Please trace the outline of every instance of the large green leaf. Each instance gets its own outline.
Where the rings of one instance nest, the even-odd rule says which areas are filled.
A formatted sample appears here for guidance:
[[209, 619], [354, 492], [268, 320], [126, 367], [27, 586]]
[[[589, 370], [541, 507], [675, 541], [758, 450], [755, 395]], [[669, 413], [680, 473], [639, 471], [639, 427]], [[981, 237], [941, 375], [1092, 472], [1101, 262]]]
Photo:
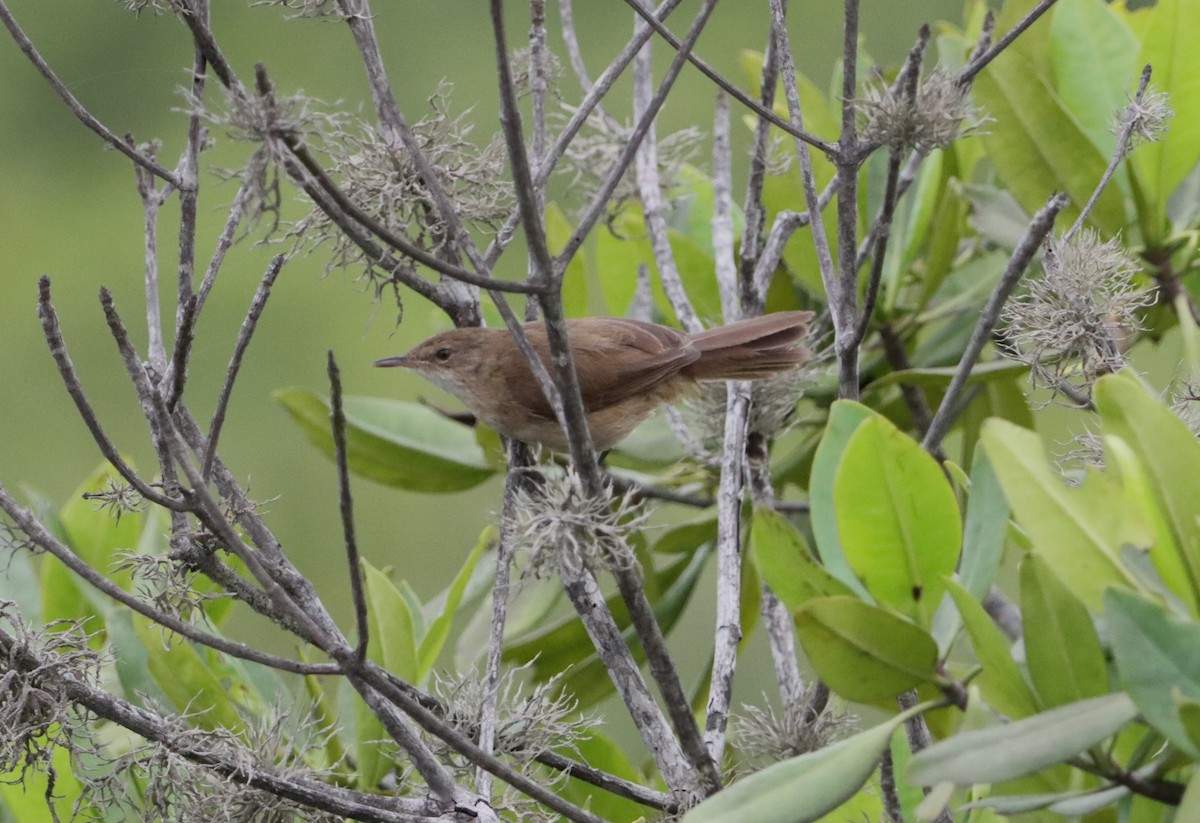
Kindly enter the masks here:
[[147, 666], [155, 681], [177, 710], [192, 715], [192, 723], [202, 728], [210, 730], [221, 728], [237, 730], [242, 724], [231, 695], [235, 690], [215, 669], [211, 650], [199, 650], [191, 642], [174, 637], [168, 638], [164, 629], [141, 615], [134, 614], [132, 618], [135, 632], [147, 652]]
[[1113, 652], [1122, 683], [1148, 722], [1165, 735], [1177, 746], [1194, 757], [1200, 757], [1200, 749], [1192, 739], [1181, 719], [1178, 707], [1179, 699], [1200, 700], [1200, 657], [1196, 653], [1200, 646], [1200, 625], [1169, 614], [1159, 605], [1132, 593], [1113, 589], [1105, 594], [1106, 614]]
[[963, 528], [963, 547], [959, 573], [963, 587], [974, 597], [981, 600], [989, 590], [999, 567], [1006, 539], [1010, 509], [998, 479], [985, 451], [977, 450], [972, 461], [970, 479], [970, 493]]
[[877, 414], [869, 408], [856, 402], [839, 400], [832, 405], [824, 433], [815, 453], [808, 487], [811, 504], [811, 521], [817, 550], [826, 569], [854, 591], [865, 596], [867, 592], [848, 564], [839, 539], [837, 510], [834, 501], [834, 482], [846, 447], [859, 426]]
[[1137, 454], [1139, 467], [1146, 477], [1157, 509], [1162, 511], [1171, 534], [1156, 542], [1149, 557], [1172, 591], [1190, 604], [1194, 614], [1200, 613], [1200, 484], [1195, 483], [1200, 467], [1200, 444], [1183, 421], [1145, 388], [1136, 377], [1122, 373], [1103, 377], [1096, 384], [1095, 399], [1107, 433], [1119, 436]]
[[416, 682], [423, 682], [430, 672], [449, 635], [452, 624], [474, 572], [479, 559], [487, 548], [495, 543], [497, 536], [492, 526], [485, 530], [446, 591], [436, 616], [430, 624], [428, 629], [420, 639], [418, 647], [418, 668]]
[[1083, 130], [1102, 153], [1110, 156], [1115, 147], [1116, 139], [1112, 127], [1114, 116], [1128, 104], [1128, 94], [1136, 86], [1139, 67], [1136, 61], [1137, 42], [1130, 30], [1103, 0], [1060, 0], [1054, 7], [1051, 29], [1051, 58], [1057, 90], [1065, 106], [1077, 120]]
[[[588, 285], [584, 254], [576, 254], [568, 264], [563, 275], [561, 294], [564, 311], [567, 317], [579, 317], [589, 314]], [[555, 202], [546, 206], [544, 223], [547, 244], [551, 253], [557, 255], [565, 246], [573, 232], [573, 228], [565, 215]]]
[[[977, 101], [992, 118], [982, 139], [997, 173], [1026, 211], [1032, 213], [1041, 208], [1054, 191], [1064, 191], [1070, 196], [1072, 203], [1061, 215], [1067, 225], [1076, 218], [1105, 171], [1107, 160], [1066, 110], [1046, 81], [1021, 54], [1008, 49], [996, 58], [977, 78], [974, 88]], [[1124, 206], [1118, 191], [1110, 186], [1101, 195], [1089, 220], [1107, 236], [1119, 232], [1125, 224]]]
[[881, 416], [860, 424], [847, 444], [834, 480], [834, 504], [842, 549], [852, 570], [877, 600], [900, 611], [927, 628], [944, 592], [944, 578], [954, 571], [961, 546], [961, 521], [955, 495], [936, 461], [914, 441]]
[[1139, 147], [1133, 154], [1133, 164], [1150, 213], [1143, 216], [1143, 231], [1149, 243], [1156, 244], [1161, 241], [1166, 230], [1166, 208], [1171, 195], [1200, 159], [1200, 48], [1200, 0], [1158, 0], [1147, 31], [1142, 37], [1142, 50], [1137, 65], [1152, 65], [1152, 88], [1166, 92], [1174, 114], [1163, 140]]
[[1105, 656], [1089, 612], [1037, 555], [1030, 555], [1023, 560], [1020, 571], [1021, 601], [1026, 659], [1031, 678], [1045, 705], [1053, 707], [1107, 694], [1109, 690]]
[[1029, 774], [1062, 762], [1105, 740], [1138, 715], [1138, 708], [1126, 693], [1121, 692], [1068, 705], [1014, 722], [976, 731], [961, 732], [918, 753], [908, 768], [908, 779], [920, 785], [930, 786], [945, 782], [961, 785], [996, 783]]
[[750, 539], [754, 561], [765, 582], [769, 585], [776, 596], [791, 610], [799, 609], [810, 599], [824, 596], [852, 594], [851, 590], [828, 572], [811, 552], [802, 533], [789, 523], [781, 514], [766, 506], [755, 506]]
[[811, 599], [795, 616], [797, 633], [807, 656], [823, 682], [845, 699], [867, 703], [891, 698], [921, 683], [936, 680], [937, 646], [932, 637], [922, 628], [891, 612], [849, 596]]
[[963, 587], [951, 580], [949, 591], [961, 616], [982, 671], [975, 683], [988, 704], [1009, 717], [1020, 718], [1035, 714], [1040, 707], [1011, 654], [1008, 640], [1000, 631], [979, 602]]
[[836, 809], [859, 790], [874, 771], [894, 732], [912, 712], [907, 712], [888, 721], [814, 752], [777, 763], [738, 781], [686, 813], [681, 823], [725, 823], [735, 820], [741, 823], [809, 823]]
[[[452, 492], [474, 487], [496, 472], [488, 463], [471, 430], [424, 406], [382, 398], [346, 397], [344, 403], [347, 426], [347, 458], [350, 469], [358, 474], [386, 485], [422, 492]], [[334, 453], [327, 401], [306, 388], [294, 387], [277, 390], [273, 395], [289, 412], [310, 441], [331, 457]]]
[[994, 418], [983, 426], [982, 441], [1019, 525], [1026, 531], [1034, 549], [1087, 606], [1098, 612], [1103, 591], [1110, 586], [1136, 587], [1136, 580], [1118, 559], [1121, 547], [1127, 544], [1147, 546], [1152, 535], [1141, 517], [1127, 505], [1123, 491], [1114, 479], [1100, 472], [1091, 472], [1080, 487], [1072, 488], [1050, 467], [1038, 434]]

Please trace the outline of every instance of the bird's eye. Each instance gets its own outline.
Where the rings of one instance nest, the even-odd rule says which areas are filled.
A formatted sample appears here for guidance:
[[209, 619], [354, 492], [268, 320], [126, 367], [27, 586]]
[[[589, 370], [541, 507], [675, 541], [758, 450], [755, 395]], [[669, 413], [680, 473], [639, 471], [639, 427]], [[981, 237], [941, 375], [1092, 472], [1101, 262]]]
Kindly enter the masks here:
[[451, 349], [447, 347], [444, 347], [437, 350], [435, 354], [436, 359], [443, 362], [448, 360], [451, 355]]

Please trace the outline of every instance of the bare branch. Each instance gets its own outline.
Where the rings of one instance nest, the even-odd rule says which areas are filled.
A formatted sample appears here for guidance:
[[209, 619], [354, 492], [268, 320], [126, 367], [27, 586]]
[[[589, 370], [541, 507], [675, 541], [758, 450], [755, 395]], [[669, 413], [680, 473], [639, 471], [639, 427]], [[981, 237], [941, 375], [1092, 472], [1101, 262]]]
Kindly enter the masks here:
[[1142, 70], [1135, 95], [1125, 110], [1116, 146], [1105, 171], [1073, 225], [1063, 236], [1063, 241], [1071, 239], [1081, 228], [1129, 150], [1137, 122], [1136, 118], [1129, 115], [1130, 111], [1142, 103], [1152, 74], [1152, 66], [1146, 65]]
[[64, 544], [48, 532], [33, 514], [22, 506], [0, 484], [0, 507], [24, 534], [39, 548], [55, 557], [74, 574], [114, 600], [169, 630], [196, 642], [235, 657], [283, 671], [305, 674], [333, 674], [339, 671], [337, 664], [312, 664], [293, 661], [262, 652], [248, 645], [225, 639], [205, 632], [171, 614], [161, 611], [131, 594], [93, 568]]
[[[682, 327], [690, 333], [701, 332], [703, 327], [690, 302], [677, 267], [669, 240], [665, 216], [665, 206], [659, 174], [656, 129], [651, 118], [636, 154], [635, 168], [645, 225], [663, 288]], [[638, 53], [634, 61], [634, 116], [639, 119], [645, 117], [650, 108], [653, 95], [652, 60], [652, 43], [648, 42]]]
[[608, 178], [596, 193], [572, 235], [555, 261], [558, 271], [564, 270], [605, 210], [612, 192], [632, 162], [641, 143], [667, 96], [710, 15], [715, 7], [716, 0], [705, 0], [705, 2], [646, 110], [630, 135], [625, 149], [610, 172]]
[[733, 322], [742, 316], [741, 297], [739, 293], [737, 263], [735, 259], [732, 195], [732, 162], [730, 142], [730, 115], [728, 99], [723, 93], [718, 93], [713, 128], [713, 181], [714, 209], [711, 228], [716, 278], [722, 303], [723, 317], [725, 323]]
[[346, 421], [343, 408], [341, 375], [332, 350], [328, 354], [327, 370], [330, 383], [330, 413], [339, 485], [339, 504], [343, 530], [343, 535], [349, 570], [352, 598], [356, 616], [357, 642], [354, 652], [356, 664], [360, 664], [365, 660], [369, 638], [368, 606], [363, 585], [361, 562], [356, 539], [347, 455], [346, 436]]
[[38, 311], [47, 344], [68, 392], [75, 404], [80, 415], [104, 457], [131, 486], [145, 499], [173, 511], [184, 511], [188, 508], [185, 502], [157, 491], [142, 480], [125, 461], [118, 450], [105, 434], [83, 389], [68, 352], [61, 331], [57, 314], [51, 301], [50, 280], [46, 275], [39, 279], [39, 300]]
[[122, 139], [92, 116], [49, 67], [14, 18], [6, 3], [0, 0], [0, 22], [3, 22], [20, 49], [76, 117], [81, 122], [116, 150], [125, 155], [137, 165], [176, 187], [181, 187], [181, 182], [176, 175], [156, 162], [152, 157], [148, 157], [137, 151], [130, 141]]
[[659, 35], [676, 50], [685, 54], [688, 60], [707, 77], [727, 93], [752, 111], [759, 117], [782, 129], [785, 133], [814, 147], [831, 156], [836, 152], [836, 147], [804, 131], [801, 127], [782, 119], [770, 109], [747, 95], [714, 70], [710, 65], [691, 52], [690, 48], [685, 51], [679, 40], [660, 22], [652, 17], [648, 11], [640, 5], [640, 0], [625, 0], [629, 5], [652, 26]]
[[1059, 193], [1052, 196], [1047, 203], [1035, 216], [1027, 228], [1026, 232], [1014, 250], [998, 283], [983, 311], [940, 406], [922, 442], [922, 447], [929, 451], [937, 449], [956, 417], [961, 412], [958, 401], [978, 357], [997, 322], [1000, 312], [1045, 238], [1052, 229], [1056, 216], [1069, 202], [1067, 195]]
[[230, 398], [243, 358], [271, 292], [272, 287], [284, 263], [284, 255], [277, 255], [270, 262], [251, 303], [238, 335], [224, 381], [210, 425], [207, 440], [207, 449], [203, 461], [202, 477], [206, 480], [211, 476], [213, 457], [224, 421]]
[[725, 416], [725, 432], [718, 497], [716, 616], [712, 672], [706, 715], [705, 742], [709, 755], [714, 762], [722, 762], [738, 650], [742, 637], [740, 604], [741, 598], [741, 527], [747, 430], [750, 402], [749, 384], [744, 381], [730, 381]]
[[[1054, 5], [1057, 0], [1043, 0], [997, 42], [980, 54], [976, 53], [959, 74], [958, 81], [960, 85], [968, 83], [997, 56], [1002, 52], [1022, 33]], [[985, 25], [985, 33], [990, 33]]]

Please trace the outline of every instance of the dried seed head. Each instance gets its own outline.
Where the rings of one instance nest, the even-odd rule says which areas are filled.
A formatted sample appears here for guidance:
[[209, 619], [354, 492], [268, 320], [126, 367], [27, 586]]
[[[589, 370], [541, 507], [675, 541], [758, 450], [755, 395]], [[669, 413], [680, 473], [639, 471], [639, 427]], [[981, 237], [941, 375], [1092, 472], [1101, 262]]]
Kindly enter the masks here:
[[347, 19], [351, 16], [346, 14], [337, 0], [256, 0], [251, 6], [277, 6], [290, 12], [286, 19], [307, 18], [324, 18], [338, 20]]
[[179, 0], [121, 0], [122, 4], [127, 10], [139, 15], [144, 11], [148, 11], [154, 14], [173, 13], [184, 10], [184, 4]]
[[[577, 699], [563, 692], [559, 676], [531, 687], [518, 680], [518, 669], [504, 671], [497, 688], [496, 707], [495, 750], [514, 757], [522, 764], [530, 764], [540, 755], [551, 750], [573, 750], [580, 741], [587, 738], [600, 720], [580, 713]], [[474, 670], [450, 675], [435, 674], [433, 690], [445, 708], [444, 719], [473, 740], [478, 740], [480, 719], [487, 696], [485, 678]]]
[[528, 575], [543, 577], [566, 570], [574, 573], [587, 568], [627, 569], [636, 567], [637, 563], [628, 538], [644, 524], [650, 513], [636, 501], [632, 491], [616, 497], [608, 486], [600, 496], [590, 496], [584, 491], [581, 479], [572, 467], [559, 472], [543, 474], [540, 482], [519, 485], [515, 498], [514, 546], [529, 553]]
[[1086, 230], [1071, 240], [1051, 240], [1044, 259], [1044, 276], [1030, 283], [1026, 296], [1008, 302], [1003, 315], [1009, 324], [1006, 354], [1031, 366], [1034, 385], [1044, 384], [1057, 392], [1066, 383], [1088, 394], [1097, 376], [1120, 369], [1125, 364], [1123, 352], [1129, 335], [1141, 329], [1139, 311], [1155, 302], [1155, 290], [1139, 282], [1140, 264], [1122, 248], [1118, 239], [1102, 242], [1094, 231]]
[[139, 492], [116, 477], [109, 474], [105, 479], [105, 487], [97, 492], [83, 493], [82, 498], [94, 501], [98, 511], [107, 511], [119, 523], [121, 516], [125, 513], [139, 513], [145, 510], [146, 504]]
[[1110, 127], [1113, 133], [1119, 135], [1127, 128], [1131, 129], [1130, 149], [1144, 142], [1156, 142], [1162, 138], [1174, 113], [1169, 103], [1169, 95], [1165, 92], [1147, 90], [1140, 100], [1133, 97], [1125, 108], [1114, 112], [1113, 121]]
[[881, 82], [866, 84], [864, 97], [857, 101], [858, 110], [863, 114], [862, 137], [870, 144], [892, 146], [897, 149], [916, 148], [925, 151], [946, 147], [965, 134], [978, 128], [985, 120], [978, 109], [970, 104], [968, 93], [948, 72], [939, 68], [929, 73], [918, 86], [913, 100], [902, 90], [896, 90]]
[[[431, 195], [427, 181], [407, 149], [364, 124], [355, 132], [344, 129], [325, 134], [326, 150], [334, 162], [329, 174], [355, 204], [380, 224], [426, 250], [437, 251], [454, 241]], [[465, 112], [454, 116], [449, 109], [449, 84], [443, 83], [429, 101], [433, 111], [411, 127], [423, 158], [434, 168], [437, 181], [454, 203], [458, 217], [468, 225], [495, 231], [508, 218], [513, 202], [512, 187], [506, 176], [506, 152], [499, 133], [481, 148], [469, 139], [473, 128]], [[289, 232], [300, 243], [313, 247], [327, 242], [332, 245], [331, 268], [364, 265], [368, 276], [376, 276], [376, 263], [342, 233], [322, 210], [315, 208]], [[380, 272], [387, 279], [391, 274]]]
[[1103, 470], [1105, 465], [1104, 446], [1101, 436], [1089, 430], [1074, 436], [1070, 442], [1071, 448], [1057, 455], [1055, 462], [1060, 472], [1069, 485], [1076, 486], [1081, 483], [1088, 469]]
[[767, 703], [764, 694], [764, 707], [743, 705], [743, 711], [734, 716], [734, 730], [742, 758], [741, 771], [751, 772], [782, 760], [821, 749], [841, 738], [854, 729], [857, 719], [854, 715], [833, 710], [827, 705], [821, 713], [813, 717], [810, 707], [810, 689], [790, 706], [779, 711]]
[[[580, 203], [587, 203], [602, 186], [627, 146], [630, 128], [617, 128], [605, 118], [592, 114], [566, 149], [560, 167], [571, 176], [568, 186], [573, 193], [578, 192]], [[660, 184], [665, 197], [678, 196], [689, 169], [689, 163], [696, 151], [702, 136], [698, 130], [690, 128], [659, 138], [657, 144]], [[631, 163], [608, 200], [608, 214], [613, 217], [620, 212], [627, 202], [638, 199], [638, 189], [634, 167]], [[574, 113], [574, 108], [564, 103], [562, 107], [567, 118]]]
[[[529, 94], [531, 90], [532, 67], [531, 62], [531, 48], [523, 47], [512, 52], [509, 60], [511, 68], [513, 83], [519, 97], [523, 97]], [[544, 67], [545, 82], [547, 89], [557, 97], [557, 85], [562, 73], [563, 67], [561, 61], [555, 53], [549, 49], [544, 49], [545, 62]]]
[[73, 753], [90, 746], [87, 736], [86, 720], [74, 706], [68, 687], [70, 681], [97, 686], [104, 660], [88, 646], [90, 636], [80, 622], [58, 621], [36, 630], [26, 623], [12, 601], [0, 601], [0, 620], [3, 636], [0, 646], [0, 750], [0, 782], [15, 784], [23, 782], [27, 770], [31, 768], [41, 771], [50, 768], [55, 749], [62, 747]]

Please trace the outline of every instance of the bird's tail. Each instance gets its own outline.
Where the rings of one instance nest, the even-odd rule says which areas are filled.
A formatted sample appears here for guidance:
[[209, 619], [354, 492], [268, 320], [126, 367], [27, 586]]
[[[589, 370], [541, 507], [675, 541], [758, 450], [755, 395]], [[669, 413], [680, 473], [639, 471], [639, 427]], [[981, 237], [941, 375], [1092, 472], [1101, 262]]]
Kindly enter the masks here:
[[771, 376], [787, 370], [807, 361], [811, 355], [811, 351], [797, 344], [806, 334], [813, 312], [787, 311], [743, 320], [693, 335], [691, 339], [701, 357], [683, 369], [683, 373], [697, 380], [753, 380]]

